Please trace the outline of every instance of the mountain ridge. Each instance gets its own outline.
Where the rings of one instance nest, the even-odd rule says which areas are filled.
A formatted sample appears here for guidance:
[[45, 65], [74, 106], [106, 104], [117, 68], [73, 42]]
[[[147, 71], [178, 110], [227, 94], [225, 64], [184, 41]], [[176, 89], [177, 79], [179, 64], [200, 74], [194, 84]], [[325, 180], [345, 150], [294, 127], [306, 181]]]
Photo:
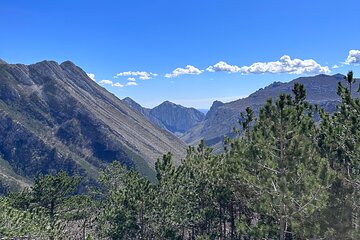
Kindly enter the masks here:
[[172, 152], [177, 162], [185, 155], [185, 144], [168, 132], [157, 127], [135, 111], [130, 108], [114, 95], [91, 80], [83, 70], [70, 61], [66, 61], [60, 64], [54, 61], [43, 61], [38, 63], [28, 65], [20, 64], [0, 64], [0, 158], [9, 163], [10, 169], [20, 176], [30, 179], [40, 173], [47, 173], [61, 169], [67, 170], [70, 174], [76, 174], [94, 176], [98, 174], [98, 170], [115, 160], [129, 167], [134, 167], [144, 174], [153, 176], [153, 170], [156, 159], [168, 152]]
[[[340, 74], [329, 75], [322, 74], [313, 76], [300, 77], [287, 82], [274, 82], [271, 84], [254, 92], [247, 97], [226, 103], [215, 101], [209, 111], [206, 115], [205, 120], [195, 126], [184, 134], [181, 138], [184, 142], [193, 145], [197, 144], [203, 138], [207, 144], [217, 147], [222, 146], [222, 142], [225, 136], [234, 136], [233, 129], [235, 127], [239, 127], [238, 122], [240, 118], [240, 113], [245, 111], [246, 107], [250, 106], [256, 111], [263, 105], [268, 98], [276, 99], [280, 93], [285, 93], [292, 94], [292, 90], [294, 83], [299, 83], [304, 85], [307, 92], [307, 100], [311, 103], [318, 104], [330, 111], [334, 111], [340, 99], [337, 95], [337, 85], [339, 81], [345, 84], [344, 75]], [[360, 96], [360, 94], [355, 92], [355, 89], [353, 93], [356, 96]]]

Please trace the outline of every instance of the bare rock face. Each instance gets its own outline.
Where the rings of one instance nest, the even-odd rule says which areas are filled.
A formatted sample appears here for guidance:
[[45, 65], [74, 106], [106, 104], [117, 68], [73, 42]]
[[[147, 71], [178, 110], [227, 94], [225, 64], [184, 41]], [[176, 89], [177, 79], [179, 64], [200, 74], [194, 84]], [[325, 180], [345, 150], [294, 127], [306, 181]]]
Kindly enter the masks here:
[[59, 64], [53, 61], [45, 61], [31, 65], [13, 64], [7, 64], [1, 60], [0, 69], [0, 177], [4, 175], [1, 168], [6, 165], [6, 169], [13, 172], [17, 178], [23, 177], [30, 179], [40, 173], [48, 173], [62, 169], [72, 174], [80, 174], [95, 178], [99, 170], [114, 160], [118, 161], [131, 168], [136, 168], [145, 175], [153, 176], [154, 162], [165, 153], [172, 152], [175, 160], [179, 161], [185, 154], [185, 144], [169, 132], [161, 129], [153, 124], [141, 114], [133, 110], [112, 94], [107, 91], [89, 78], [83, 70], [69, 61]]
[[198, 110], [193, 108], [189, 108], [167, 101], [164, 102], [157, 106], [152, 109], [148, 109], [143, 107], [130, 98], [123, 98], [123, 100], [126, 104], [135, 110], [143, 115], [156, 125], [171, 132], [177, 136], [181, 136], [188, 130], [205, 119], [205, 114]]
[[[222, 147], [221, 144], [225, 136], [234, 136], [233, 127], [239, 128], [238, 122], [240, 118], [240, 113], [245, 111], [246, 107], [252, 107], [256, 114], [260, 108], [265, 103], [268, 98], [276, 99], [282, 93], [292, 94], [292, 89], [295, 83], [299, 83], [304, 85], [307, 92], [307, 101], [324, 107], [327, 111], [332, 112], [336, 110], [336, 106], [340, 100], [337, 94], [337, 85], [339, 81], [346, 85], [343, 75], [339, 74], [331, 75], [333, 76], [321, 74], [316, 76], [308, 77], [301, 77], [287, 83], [275, 82], [264, 88], [257, 91], [245, 98], [224, 104], [220, 102], [216, 101], [206, 115], [205, 120], [199, 123], [184, 134], [181, 138], [184, 141], [189, 144], [196, 144], [203, 138], [207, 144], [213, 146]], [[360, 93], [355, 92], [355, 88], [353, 94], [356, 97], [360, 97]]]
[[150, 114], [158, 119], [165, 125], [167, 129], [174, 133], [178, 133], [182, 134], [195, 125], [200, 122], [205, 118], [205, 115], [201, 112], [193, 108], [187, 108], [177, 104], [167, 101], [166, 101], [158, 106], [150, 110]]
[[164, 124], [158, 119], [150, 113], [151, 109], [150, 109], [143, 107], [132, 99], [128, 97], [125, 98], [121, 100], [131, 108], [144, 116], [153, 123], [159, 127], [163, 129], [168, 130]]

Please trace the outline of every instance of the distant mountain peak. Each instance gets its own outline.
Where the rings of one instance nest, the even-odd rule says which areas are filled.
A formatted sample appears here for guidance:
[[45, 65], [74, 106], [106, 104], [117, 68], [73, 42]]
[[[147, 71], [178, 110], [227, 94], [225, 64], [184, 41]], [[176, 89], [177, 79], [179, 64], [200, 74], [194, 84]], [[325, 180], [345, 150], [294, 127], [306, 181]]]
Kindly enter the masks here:
[[332, 75], [332, 76], [338, 79], [342, 79], [346, 76], [345, 75], [339, 73]]
[[73, 67], [77, 67], [76, 66], [72, 61], [68, 60], [63, 62], [59, 65], [62, 66]]
[[190, 108], [186, 107], [185, 107], [179, 104], [174, 103], [170, 101], [167, 100], [163, 102], [154, 108], [154, 109], [157, 108], [169, 107], [172, 108], [177, 108], [185, 110], [189, 109], [193, 110], [197, 110], [195, 108], [189, 107]]
[[216, 110], [220, 107], [225, 105], [225, 103], [221, 102], [222, 101], [215, 100], [209, 110], [210, 111], [207, 111], [205, 118], [206, 119], [210, 118], [214, 113], [215, 115]]
[[272, 83], [267, 87], [276, 87], [282, 85], [280, 84], [284, 84], [283, 83], [279, 81], [276, 81]]
[[215, 100], [212, 105], [211, 108], [216, 108], [220, 106], [224, 105], [224, 103], [220, 101], [216, 100]]
[[128, 97], [126, 97], [121, 100], [126, 101], [136, 102], [132, 99], [133, 98]]
[[194, 108], [189, 108], [173, 103], [169, 101], [165, 101], [156, 107], [150, 110], [150, 114], [155, 117], [163, 123], [168, 130], [174, 133], [181, 133], [181, 134], [185, 132], [203, 120], [205, 117], [204, 113], [199, 111]]
[[202, 112], [194, 108], [188, 108], [178, 104], [169, 101], [165, 101], [160, 104], [152, 109], [148, 109], [143, 107], [139, 104], [129, 97], [127, 97], [121, 100], [130, 107], [145, 116], [153, 123], [160, 127], [169, 131], [179, 136], [186, 131], [200, 122], [205, 118], [205, 114]]
[[0, 64], [7, 64], [7, 62], [0, 58]]
[[136, 101], [129, 97], [126, 97], [121, 100], [126, 103], [126, 104], [139, 112], [143, 112], [141, 111], [146, 109], [144, 108], [138, 103]]
[[165, 101], [158, 106], [163, 105], [178, 106], [184, 107], [183, 106], [176, 104], [170, 101], [167, 100]]
[[53, 60], [45, 60], [38, 62], [34, 64], [30, 64], [33, 65], [54, 65], [59, 66], [58, 62], [57, 62]]
[[319, 77], [328, 77], [332, 76], [327, 74], [321, 73], [323, 74], [320, 74], [313, 76], [314, 78]]
[[75, 65], [72, 61], [68, 60], [63, 61], [61, 64], [68, 64]]

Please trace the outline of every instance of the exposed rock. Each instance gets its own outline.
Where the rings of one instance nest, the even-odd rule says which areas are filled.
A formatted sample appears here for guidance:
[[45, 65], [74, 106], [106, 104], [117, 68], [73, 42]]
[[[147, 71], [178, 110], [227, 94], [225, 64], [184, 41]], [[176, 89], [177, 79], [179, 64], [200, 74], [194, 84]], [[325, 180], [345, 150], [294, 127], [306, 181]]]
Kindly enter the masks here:
[[151, 109], [144, 108], [140, 105], [130, 98], [124, 98], [123, 101], [129, 106], [146, 117], [152, 122], [158, 126], [171, 132], [179, 136], [200, 122], [204, 120], [205, 114], [196, 109], [192, 108], [187, 108], [177, 104], [167, 101], [164, 102], [158, 106]]
[[116, 160], [131, 168], [136, 168], [144, 174], [153, 176], [154, 162], [165, 153], [172, 152], [176, 161], [180, 160], [185, 154], [186, 145], [170, 133], [157, 127], [140, 114], [130, 108], [120, 100], [90, 79], [85, 72], [70, 61], [59, 64], [53, 61], [45, 61], [31, 65], [11, 64], [0, 64], [0, 158], [7, 162], [15, 173], [30, 179], [40, 173], [47, 173], [63, 169], [72, 174], [79, 174], [96, 177], [99, 169]]
[[140, 113], [153, 123], [163, 129], [168, 130], [164, 124], [158, 119], [155, 116], [151, 115], [150, 110], [152, 109], [145, 108], [143, 107], [132, 99], [128, 97], [125, 98], [121, 100], [134, 110]]
[[205, 115], [199, 111], [193, 108], [187, 108], [173, 103], [168, 101], [166, 101], [158, 106], [150, 110], [150, 114], [160, 120], [166, 127], [170, 131], [174, 133], [178, 133], [182, 134], [195, 125], [200, 122], [204, 119]]

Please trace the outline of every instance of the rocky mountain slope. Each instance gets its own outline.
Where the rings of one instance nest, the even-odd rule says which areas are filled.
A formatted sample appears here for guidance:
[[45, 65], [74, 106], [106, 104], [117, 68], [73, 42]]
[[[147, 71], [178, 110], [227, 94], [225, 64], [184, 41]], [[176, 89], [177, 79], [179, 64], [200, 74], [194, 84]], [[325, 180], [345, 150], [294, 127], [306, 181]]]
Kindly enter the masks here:
[[139, 104], [129, 97], [127, 97], [121, 100], [131, 108], [141, 114], [145, 117], [150, 121], [156, 125], [163, 129], [168, 130], [164, 124], [158, 119], [150, 113], [151, 109], [150, 109], [143, 107]]
[[148, 109], [143, 107], [130, 98], [127, 97], [122, 100], [129, 106], [143, 115], [151, 121], [160, 127], [169, 131], [177, 135], [177, 136], [181, 136], [188, 130], [205, 119], [205, 114], [196, 109], [192, 108], [187, 108], [177, 104], [171, 103], [173, 102], [166, 101], [157, 106], [152, 109]]
[[84, 71], [69, 61], [59, 64], [53, 61], [45, 61], [31, 65], [11, 64], [1, 61], [0, 68], [0, 179], [19, 185], [27, 184], [28, 180], [40, 173], [47, 173], [63, 169], [70, 173], [75, 173], [94, 177], [98, 174], [98, 170], [114, 160], [118, 160], [125, 165], [136, 168], [144, 174], [152, 176], [155, 161], [165, 153], [169, 151], [173, 153], [175, 159], [179, 160], [184, 156], [186, 147], [183, 142], [167, 131], [161, 129], [149, 121], [141, 114], [133, 110], [112, 94], [90, 79]]
[[[222, 103], [216, 100], [209, 111], [206, 115], [205, 120], [186, 132], [181, 138], [184, 141], [189, 144], [195, 144], [202, 139], [205, 139], [206, 143], [216, 147], [220, 147], [222, 143], [224, 135], [232, 136], [234, 126], [235, 127], [239, 127], [238, 122], [240, 117], [240, 113], [244, 111], [249, 106], [253, 108], [256, 112], [265, 102], [269, 98], [277, 98], [280, 93], [287, 93], [291, 94], [294, 83], [299, 83], [304, 85], [307, 91], [307, 101], [314, 103], [326, 108], [329, 111], [334, 111], [339, 100], [337, 93], [337, 85], [340, 80], [345, 84], [347, 84], [343, 79], [343, 75], [337, 74], [332, 76], [326, 75], [320, 75], [309, 77], [301, 77], [286, 83], [276, 82], [264, 88], [259, 90], [245, 98], [227, 103]], [[354, 92], [354, 96], [360, 96], [360, 94]]]

